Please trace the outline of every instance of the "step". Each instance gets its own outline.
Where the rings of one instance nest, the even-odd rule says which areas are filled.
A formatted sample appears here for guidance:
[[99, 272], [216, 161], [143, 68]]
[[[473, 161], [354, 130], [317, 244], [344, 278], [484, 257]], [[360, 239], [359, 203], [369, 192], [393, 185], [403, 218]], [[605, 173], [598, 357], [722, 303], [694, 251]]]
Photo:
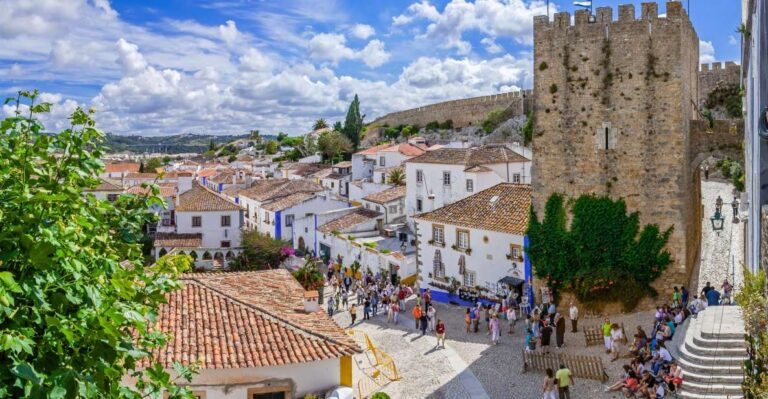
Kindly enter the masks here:
[[747, 358], [746, 352], [741, 356], [724, 356], [716, 355], [718, 356], [696, 354], [691, 352], [685, 344], [680, 349], [680, 358], [688, 360], [691, 363], [698, 365], [727, 366], [740, 367]]
[[697, 335], [693, 335], [693, 343], [701, 347], [711, 347], [718, 346], [724, 348], [739, 348], [745, 351], [745, 342], [743, 338], [737, 338], [739, 339], [731, 338], [718, 339], [706, 338]]
[[705, 384], [687, 381], [684, 380], [681, 388], [683, 392], [703, 394], [732, 395], [743, 395], [743, 391], [740, 384]]
[[709, 340], [703, 345], [696, 344], [693, 337], [688, 336], [685, 340], [684, 345], [689, 352], [693, 354], [707, 356], [714, 356], [737, 357], [746, 356], [746, 349], [742, 340], [741, 346], [735, 346], [727, 347], [722, 345], [722, 343], [716, 340]]
[[703, 384], [711, 383], [731, 385], [740, 385], [743, 380], [743, 376], [740, 371], [738, 374], [710, 374], [687, 370], [683, 368], [684, 381], [689, 382], [693, 382]]
[[741, 399], [744, 397], [741, 395], [729, 395], [711, 394], [707, 394], [695, 393], [682, 391], [677, 393], [677, 398], [706, 399]]
[[711, 365], [704, 365], [693, 363], [684, 358], [681, 357], [676, 359], [677, 364], [682, 368], [683, 372], [689, 371], [695, 373], [707, 375], [742, 375], [742, 370], [741, 365], [735, 366]]

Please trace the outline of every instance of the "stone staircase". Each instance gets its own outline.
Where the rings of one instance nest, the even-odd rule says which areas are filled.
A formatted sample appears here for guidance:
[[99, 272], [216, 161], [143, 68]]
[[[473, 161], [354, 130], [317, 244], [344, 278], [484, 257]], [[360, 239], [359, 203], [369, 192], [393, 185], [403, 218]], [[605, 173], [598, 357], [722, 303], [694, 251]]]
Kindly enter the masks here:
[[688, 321], [685, 329], [677, 334], [671, 346], [675, 348], [671, 352], [682, 369], [684, 375], [682, 389], [678, 397], [685, 398], [718, 399], [730, 399], [743, 398], [741, 383], [743, 379], [742, 365], [747, 356], [744, 338], [744, 325], [738, 306], [714, 306], [706, 309], [695, 318]]

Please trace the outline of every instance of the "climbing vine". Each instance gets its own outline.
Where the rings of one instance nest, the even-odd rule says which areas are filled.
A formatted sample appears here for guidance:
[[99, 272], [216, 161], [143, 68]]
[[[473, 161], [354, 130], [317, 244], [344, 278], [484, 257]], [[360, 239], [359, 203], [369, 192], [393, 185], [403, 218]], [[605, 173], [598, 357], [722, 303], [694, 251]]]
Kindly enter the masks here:
[[735, 119], [742, 117], [742, 95], [740, 87], [736, 84], [726, 85], [718, 84], [708, 95], [704, 106], [709, 109], [714, 109], [719, 108], [724, 109], [728, 117]]
[[761, 270], [755, 275], [744, 266], [744, 272], [745, 279], [743, 288], [736, 294], [735, 299], [742, 309], [746, 332], [745, 336], [748, 346], [748, 358], [744, 363], [745, 376], [742, 386], [746, 399], [768, 398], [768, 299], [765, 294], [766, 280], [765, 272]]
[[[598, 308], [603, 303], [621, 301], [625, 311], [633, 310], [644, 296], [657, 294], [650, 284], [662, 273], [671, 262], [670, 252], [663, 250], [672, 232], [672, 227], [662, 232], [657, 225], [649, 224], [640, 229], [638, 212], [627, 214], [625, 201], [590, 195], [584, 195], [568, 204], [561, 194], [552, 194], [545, 205], [543, 220], [539, 221], [537, 214], [532, 208], [527, 234], [530, 242], [528, 251], [536, 277], [546, 280], [549, 286], [557, 292], [563, 290], [570, 291], [583, 303], [589, 307]], [[569, 209], [572, 217], [569, 227], [567, 221]]]

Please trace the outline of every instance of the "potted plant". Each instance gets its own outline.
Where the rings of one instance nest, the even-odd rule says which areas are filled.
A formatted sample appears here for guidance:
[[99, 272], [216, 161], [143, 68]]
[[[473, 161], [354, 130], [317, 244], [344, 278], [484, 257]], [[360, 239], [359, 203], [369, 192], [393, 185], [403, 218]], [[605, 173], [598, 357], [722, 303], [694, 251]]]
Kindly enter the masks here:
[[471, 255], [472, 251], [472, 249], [471, 248], [467, 248], [464, 250], [467, 255]]
[[317, 267], [316, 262], [309, 257], [307, 257], [304, 264], [299, 269], [292, 273], [294, 277], [306, 291], [318, 290], [319, 295], [319, 303], [322, 304], [324, 284], [324, 276]]

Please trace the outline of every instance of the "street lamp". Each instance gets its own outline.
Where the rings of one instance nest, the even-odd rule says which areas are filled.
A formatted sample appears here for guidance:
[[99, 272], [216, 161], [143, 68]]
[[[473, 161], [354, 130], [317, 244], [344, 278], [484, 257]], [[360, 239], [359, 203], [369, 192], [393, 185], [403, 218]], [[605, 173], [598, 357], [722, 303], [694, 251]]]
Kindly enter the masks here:
[[718, 231], [723, 229], [724, 218], [722, 217], [720, 208], [718, 207], [715, 212], [714, 217], [710, 218], [712, 225], [714, 231]]

